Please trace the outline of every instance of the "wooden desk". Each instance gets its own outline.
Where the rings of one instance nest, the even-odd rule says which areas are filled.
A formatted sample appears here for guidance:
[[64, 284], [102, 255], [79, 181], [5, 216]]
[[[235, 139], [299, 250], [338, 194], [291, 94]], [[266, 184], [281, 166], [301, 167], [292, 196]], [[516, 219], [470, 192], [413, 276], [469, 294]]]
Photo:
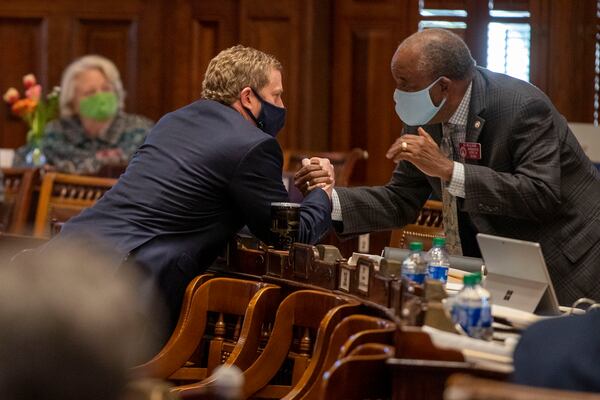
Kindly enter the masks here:
[[[281, 267], [280, 276], [267, 273], [260, 275], [247, 274], [249, 269], [245, 267], [244, 272], [235, 272], [236, 267], [244, 268], [247, 264], [251, 266], [250, 270], [256, 270], [256, 265], [259, 259], [261, 266], [257, 269], [264, 272], [268, 254], [260, 254], [260, 250], [250, 251], [245, 249], [230, 259], [237, 265], [222, 265], [222, 268], [217, 268], [217, 272], [246, 279], [251, 278], [275, 284], [281, 287], [284, 295], [298, 290], [305, 289], [324, 291], [351, 298], [360, 302], [362, 313], [385, 318], [395, 322], [401, 328], [397, 330], [395, 343], [396, 357], [389, 360], [388, 364], [391, 378], [381, 384], [390, 385], [393, 390], [393, 399], [442, 399], [446, 380], [453, 373], [462, 372], [493, 379], [506, 380], [508, 375], [506, 371], [486, 369], [471, 363], [466, 362], [461, 352], [456, 350], [447, 350], [435, 347], [428, 334], [417, 327], [405, 327], [406, 321], [399, 318], [398, 310], [374, 302], [367, 298], [336, 290], [326, 289], [306, 281], [307, 277], [284, 271], [285, 268], [291, 268], [287, 256], [285, 258], [285, 266]], [[308, 270], [314, 267], [307, 266]]]
[[467, 362], [395, 358], [391, 358], [387, 362], [392, 370], [393, 400], [440, 400], [444, 398], [443, 396], [447, 380], [449, 376], [455, 373], [466, 373], [486, 378], [504, 381], [509, 377], [507, 375], [490, 370], [481, 369]]

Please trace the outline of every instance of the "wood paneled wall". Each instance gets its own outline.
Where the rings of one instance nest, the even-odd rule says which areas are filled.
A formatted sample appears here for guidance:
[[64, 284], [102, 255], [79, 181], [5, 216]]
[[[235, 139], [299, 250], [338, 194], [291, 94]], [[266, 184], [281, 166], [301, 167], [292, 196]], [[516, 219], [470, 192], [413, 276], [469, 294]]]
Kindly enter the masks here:
[[540, 73], [539, 80], [534, 81], [552, 100], [557, 108], [570, 122], [592, 122], [594, 109], [594, 90], [596, 39], [596, 35], [600, 35], [599, 27], [600, 23], [596, 10], [597, 0], [562, 0], [542, 1], [538, 0], [541, 17], [546, 19], [541, 21], [541, 25], [532, 27], [540, 31], [540, 37], [537, 44], [543, 48], [539, 51], [541, 58], [537, 65], [531, 66]]
[[[162, 112], [160, 98], [163, 84], [160, 73], [161, 60], [157, 55], [161, 53], [160, 30], [160, 0], [113, 0], [91, 1], [61, 0], [51, 1], [29, 0], [9, 0], [0, 2], [0, 90], [5, 91], [10, 85], [22, 89], [21, 78], [25, 73], [33, 72], [46, 89], [59, 84], [62, 71], [69, 62], [79, 56], [92, 53], [101, 54], [113, 60], [119, 69], [128, 95], [126, 102], [127, 109], [139, 111], [156, 119]], [[10, 115], [8, 108], [4, 106], [0, 108], [0, 147], [15, 147], [24, 143], [25, 128], [22, 122]]]
[[400, 134], [402, 127], [393, 107], [393, 94], [395, 83], [390, 72], [390, 61], [401, 39], [409, 35], [411, 31], [408, 26], [410, 11], [404, 0], [383, 0], [375, 1], [351, 0], [337, 0], [334, 14], [335, 28], [333, 39], [334, 43], [334, 58], [332, 66], [335, 78], [331, 83], [333, 89], [331, 143], [333, 149], [347, 149], [355, 147], [366, 149], [369, 153], [369, 160], [366, 166], [355, 179], [371, 183], [383, 183], [388, 181], [395, 164], [383, 157], [390, 145]]
[[237, 43], [257, 48], [276, 56], [283, 64], [284, 101], [289, 110], [285, 127], [278, 137], [282, 146], [291, 148], [326, 149], [328, 145], [329, 111], [329, 23], [331, 19], [331, 0], [233, 0], [205, 1], [173, 0], [173, 6], [166, 9], [165, 22], [170, 28], [167, 35], [168, 44], [163, 48], [166, 59], [178, 61], [166, 63], [165, 85], [169, 90], [165, 107], [171, 109], [179, 107], [199, 97], [204, 73], [210, 59], [223, 49]]
[[[222, 49], [237, 43], [249, 45], [273, 54], [284, 63], [284, 100], [289, 110], [286, 127], [279, 137], [283, 148], [342, 151], [359, 146], [369, 151], [369, 160], [354, 178], [361, 183], [380, 184], [388, 180], [394, 165], [384, 157], [385, 151], [400, 133], [401, 125], [394, 112], [392, 96], [394, 84], [389, 71], [390, 60], [399, 42], [417, 29], [419, 19], [418, 0], [6, 0], [0, 1], [0, 90], [19, 85], [22, 74], [34, 72], [46, 88], [58, 85], [63, 68], [73, 59], [83, 54], [98, 53], [113, 59], [121, 72], [128, 95], [127, 109], [154, 119], [199, 97], [204, 71], [210, 59]], [[532, 23], [531, 80], [546, 92], [569, 121], [592, 122], [594, 106], [594, 54], [598, 20], [595, 0], [520, 0], [513, 3], [528, 4]], [[25, 126], [3, 106], [0, 110], [0, 147], [16, 147], [24, 143]], [[468, 28], [464, 38], [473, 45], [474, 56], [483, 57], [478, 41], [482, 33]], [[485, 0], [452, 0], [457, 4], [474, 4]]]

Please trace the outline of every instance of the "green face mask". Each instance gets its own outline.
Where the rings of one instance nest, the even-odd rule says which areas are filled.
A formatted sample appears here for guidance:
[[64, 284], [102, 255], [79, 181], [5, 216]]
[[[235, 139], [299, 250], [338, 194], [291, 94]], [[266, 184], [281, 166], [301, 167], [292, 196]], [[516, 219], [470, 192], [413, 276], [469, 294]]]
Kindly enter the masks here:
[[118, 103], [116, 95], [112, 92], [101, 92], [81, 99], [79, 105], [79, 114], [83, 117], [99, 121], [104, 121], [108, 120], [114, 116], [118, 109]]

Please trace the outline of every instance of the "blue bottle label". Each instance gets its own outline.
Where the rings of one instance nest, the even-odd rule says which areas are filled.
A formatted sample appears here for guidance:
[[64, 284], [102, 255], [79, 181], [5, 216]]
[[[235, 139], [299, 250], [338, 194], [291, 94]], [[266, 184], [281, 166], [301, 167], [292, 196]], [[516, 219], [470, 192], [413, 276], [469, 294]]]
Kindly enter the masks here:
[[423, 284], [425, 280], [426, 276], [426, 274], [424, 273], [404, 273], [403, 275], [410, 280], [413, 281], [418, 284]]
[[455, 321], [460, 325], [469, 336], [479, 338], [483, 338], [491, 333], [492, 319], [491, 310], [488, 304], [480, 307], [469, 307], [457, 305], [453, 311]]
[[448, 267], [443, 266], [439, 266], [432, 265], [428, 266], [428, 270], [429, 278], [432, 279], [440, 281], [444, 283], [447, 283], [448, 275]]

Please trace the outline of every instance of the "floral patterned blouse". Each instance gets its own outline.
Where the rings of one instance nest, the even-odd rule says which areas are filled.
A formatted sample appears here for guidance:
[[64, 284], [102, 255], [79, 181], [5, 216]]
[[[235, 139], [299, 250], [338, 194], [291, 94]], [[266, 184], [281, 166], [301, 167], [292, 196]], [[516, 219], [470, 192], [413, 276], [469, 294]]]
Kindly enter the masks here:
[[[61, 118], [51, 122], [46, 126], [45, 133], [42, 143], [42, 151], [48, 164], [54, 167], [57, 171], [71, 174], [94, 175], [107, 163], [115, 164], [119, 163], [126, 164], [131, 158], [137, 149], [144, 141], [146, 136], [153, 124], [148, 118], [122, 112], [117, 115], [108, 129], [94, 138], [90, 138], [86, 133], [78, 117]], [[17, 149], [13, 166], [25, 166], [25, 155], [31, 150], [30, 146], [26, 145]], [[101, 155], [112, 150], [121, 150], [111, 154], [119, 154], [119, 160], [112, 157], [102, 157]]]

